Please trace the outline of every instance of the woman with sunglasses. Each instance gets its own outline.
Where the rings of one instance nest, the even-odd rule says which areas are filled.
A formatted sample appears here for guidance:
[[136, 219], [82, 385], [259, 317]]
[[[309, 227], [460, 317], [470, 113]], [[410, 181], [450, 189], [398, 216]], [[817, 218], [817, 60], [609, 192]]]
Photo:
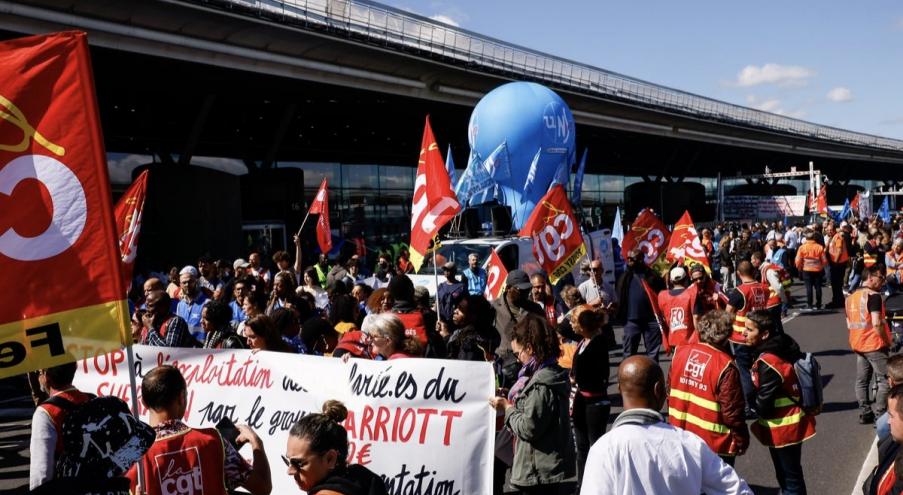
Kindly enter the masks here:
[[368, 315], [362, 326], [364, 332], [369, 336], [371, 345], [371, 353], [374, 357], [379, 356], [388, 360], [418, 357], [423, 355], [423, 348], [418, 340], [406, 335], [404, 323], [394, 314], [390, 313], [383, 313], [376, 315]]
[[347, 430], [340, 424], [347, 418], [347, 409], [340, 401], [330, 400], [323, 404], [323, 413], [306, 415], [295, 423], [290, 430], [286, 448], [286, 454], [281, 457], [287, 468], [287, 474], [292, 477], [300, 489], [311, 495], [333, 495], [388, 495], [385, 486], [380, 477], [365, 467], [357, 464], [348, 465], [347, 460], [349, 452]]

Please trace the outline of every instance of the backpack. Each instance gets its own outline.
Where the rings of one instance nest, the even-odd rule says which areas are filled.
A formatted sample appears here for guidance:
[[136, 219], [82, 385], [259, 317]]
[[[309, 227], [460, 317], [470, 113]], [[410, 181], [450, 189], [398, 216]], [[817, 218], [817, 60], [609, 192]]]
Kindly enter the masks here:
[[814, 416], [821, 412], [823, 405], [823, 384], [820, 372], [820, 366], [818, 362], [811, 353], [806, 353], [794, 363], [794, 370], [796, 374], [800, 390], [800, 400], [798, 404], [806, 414]]

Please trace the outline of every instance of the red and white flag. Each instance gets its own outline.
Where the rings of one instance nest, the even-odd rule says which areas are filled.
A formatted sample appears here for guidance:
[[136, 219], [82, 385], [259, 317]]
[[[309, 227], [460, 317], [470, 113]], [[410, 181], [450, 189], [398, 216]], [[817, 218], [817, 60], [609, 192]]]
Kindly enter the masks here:
[[122, 267], [123, 285], [126, 293], [130, 289], [137, 251], [144, 205], [146, 197], [148, 170], [144, 170], [119, 200], [115, 207], [114, 212], [118, 236]]
[[666, 254], [666, 260], [671, 263], [676, 262], [687, 266], [691, 266], [695, 264], [702, 264], [708, 273], [712, 272], [708, 260], [689, 212], [685, 210], [685, 212], [675, 225], [671, 235]]
[[811, 189], [808, 193], [807, 200], [807, 205], [808, 211], [811, 215], [812, 214], [816, 213], [816, 204], [815, 197], [812, 190]]
[[332, 248], [332, 240], [329, 219], [328, 192], [328, 180], [324, 177], [313, 202], [310, 207], [308, 214], [315, 214], [319, 215], [316, 228], [318, 244], [322, 253], [329, 253]]
[[442, 155], [439, 150], [427, 115], [425, 124], [413, 194], [410, 248], [410, 260], [413, 265], [415, 272], [419, 270], [434, 238], [445, 224], [461, 211], [461, 207], [452, 188]]
[[851, 211], [855, 213], [858, 217], [859, 216], [860, 194], [861, 193], [857, 191], [857, 192], [853, 199], [850, 203], [850, 207]]
[[821, 215], [827, 215], [828, 211], [827, 206], [828, 206], [826, 197], [827, 191], [827, 186], [824, 184], [822, 184], [819, 190], [816, 202], [817, 208], [817, 213]]
[[492, 301], [501, 295], [504, 290], [508, 272], [495, 250], [492, 250], [486, 267], [487, 275], [487, 282], [484, 294], [487, 300]]
[[122, 289], [121, 258], [117, 244], [107, 167], [86, 35], [77, 31], [15, 39], [0, 43], [0, 264], [2, 276], [15, 293], [0, 300], [0, 378], [103, 354], [119, 348], [129, 334], [127, 303]]
[[640, 250], [644, 255], [645, 262], [649, 267], [657, 260], [667, 246], [670, 236], [670, 232], [660, 219], [656, 216], [652, 210], [647, 208], [640, 212], [630, 229], [625, 235], [622, 245], [622, 255], [626, 261], [629, 251], [636, 249]]
[[561, 278], [565, 276], [586, 253], [586, 247], [563, 185], [557, 184], [550, 188], [546, 194], [539, 202], [523, 226], [518, 235], [524, 237], [531, 237], [533, 241], [533, 253], [537, 260], [549, 276], [550, 282], [554, 285]]

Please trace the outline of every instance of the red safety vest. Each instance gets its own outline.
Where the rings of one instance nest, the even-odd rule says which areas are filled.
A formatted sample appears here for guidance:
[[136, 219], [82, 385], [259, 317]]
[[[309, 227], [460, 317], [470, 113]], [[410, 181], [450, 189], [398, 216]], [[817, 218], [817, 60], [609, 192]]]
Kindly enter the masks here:
[[890, 464], [890, 465], [886, 471], [880, 477], [876, 491], [876, 495], [890, 495], [897, 480], [895, 469], [895, 461]]
[[[704, 288], [700, 291], [698, 284], [694, 284], [697, 289], [697, 297], [702, 297], [703, 314], [707, 313], [712, 310], [724, 309], [726, 303], [726, 299], [720, 289], [720, 286], [710, 279], [708, 279]], [[717, 301], [712, 301], [712, 295], [717, 295]]]
[[[223, 441], [216, 429], [192, 429], [180, 433], [157, 439], [141, 460], [144, 471], [144, 489], [148, 495], [168, 495], [185, 494], [226, 495], [224, 468], [225, 451]], [[131, 493], [137, 493], [137, 469], [134, 464], [125, 475], [131, 480]]]
[[878, 259], [877, 252], [877, 242], [874, 240], [869, 240], [865, 245], [863, 251], [863, 257], [864, 267], [869, 268], [873, 266], [877, 263]]
[[416, 338], [425, 348], [428, 342], [424, 319], [422, 313], [419, 311], [415, 311], [410, 313], [394, 313], [402, 322], [404, 324], [406, 336]]
[[699, 436], [715, 452], [720, 455], [736, 455], [738, 451], [729, 427], [725, 425], [720, 405], [717, 401], [717, 386], [725, 371], [732, 366], [736, 366], [732, 358], [726, 353], [705, 343], [696, 343], [680, 346], [675, 353], [669, 373], [669, 378], [671, 389], [668, 396], [669, 414], [669, 423]]
[[745, 329], [746, 315], [751, 311], [761, 309], [766, 309], [767, 305], [769, 287], [765, 284], [758, 282], [745, 282], [736, 287], [743, 297], [744, 301], [744, 305], [740, 308], [736, 308], [736, 313], [734, 318], [733, 329], [730, 340], [736, 344], [746, 345], [746, 341], [743, 333]]
[[786, 271], [778, 265], [766, 262], [760, 266], [761, 282], [768, 287], [768, 299], [766, 303], [766, 310], [782, 304], [780, 293], [773, 289], [767, 278], [768, 272], [776, 272], [779, 280], [785, 293], [789, 293], [792, 281]]
[[764, 446], [778, 448], [803, 442], [815, 435], [815, 418], [805, 413], [798, 404], [801, 399], [797, 377], [792, 364], [771, 353], [762, 353], [752, 368], [752, 380], [757, 389], [759, 385], [758, 366], [758, 360], [763, 362], [780, 374], [782, 381], [781, 389], [774, 398], [774, 407], [768, 418], [760, 418], [752, 424], [751, 429], [753, 433]]
[[846, 298], [845, 303], [846, 320], [849, 332], [849, 343], [853, 351], [863, 353], [886, 349], [891, 341], [891, 336], [886, 322], [884, 302], [881, 306], [881, 313], [882, 329], [874, 329], [868, 307], [868, 298], [871, 292], [868, 288], [862, 287]]
[[658, 303], [662, 316], [665, 330], [668, 334], [668, 340], [671, 346], [684, 345], [698, 340], [695, 330], [693, 319], [693, 310], [696, 299], [696, 289], [688, 288], [675, 295], [671, 295], [667, 289], [658, 293]]
[[[62, 427], [66, 417], [71, 409], [61, 407], [52, 403], [45, 402], [37, 406], [46, 412], [50, 418], [56, 432], [56, 438], [55, 453], [57, 457], [62, 451]], [[76, 406], [86, 402], [95, 396], [80, 391], [74, 387], [71, 387], [57, 393], [52, 397], [58, 397], [71, 403]]]

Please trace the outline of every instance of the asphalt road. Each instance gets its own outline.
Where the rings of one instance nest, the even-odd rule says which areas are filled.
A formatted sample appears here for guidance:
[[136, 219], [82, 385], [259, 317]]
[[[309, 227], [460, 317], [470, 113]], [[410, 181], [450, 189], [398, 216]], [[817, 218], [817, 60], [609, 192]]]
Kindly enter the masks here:
[[[853, 492], [854, 486], [874, 437], [874, 427], [858, 425], [858, 410], [854, 395], [855, 357], [849, 349], [842, 311], [797, 314], [797, 310], [792, 310], [790, 319], [785, 324], [786, 331], [796, 339], [804, 351], [813, 352], [818, 358], [826, 385], [824, 411], [817, 417], [816, 436], [805, 443], [803, 449], [803, 462], [808, 491], [814, 494], [848, 494]], [[0, 494], [24, 493], [27, 485], [31, 406], [18, 381], [0, 379]], [[768, 451], [753, 438], [748, 452], [737, 460], [736, 468], [757, 494], [777, 494], [779, 490]], [[620, 360], [620, 353], [612, 353], [611, 389], [613, 409], [610, 421], [621, 411], [616, 380], [616, 368]], [[671, 361], [662, 355], [661, 363], [666, 371]], [[825, 299], [831, 299], [826, 288]]]

